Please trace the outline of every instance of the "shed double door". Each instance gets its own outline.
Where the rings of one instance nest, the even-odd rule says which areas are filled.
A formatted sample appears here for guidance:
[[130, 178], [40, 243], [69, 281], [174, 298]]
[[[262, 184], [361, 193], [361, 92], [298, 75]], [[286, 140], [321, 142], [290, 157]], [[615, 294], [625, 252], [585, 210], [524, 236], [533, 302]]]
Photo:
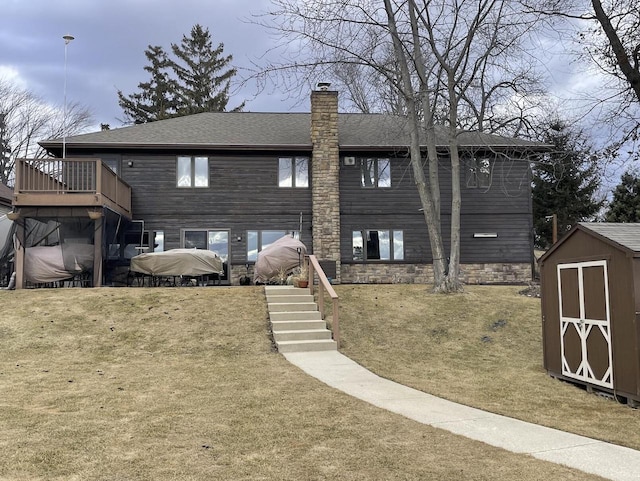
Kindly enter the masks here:
[[577, 263], [559, 264], [557, 269], [559, 297], [562, 374], [567, 377], [608, 388], [613, 388], [611, 330], [607, 262], [603, 260]]

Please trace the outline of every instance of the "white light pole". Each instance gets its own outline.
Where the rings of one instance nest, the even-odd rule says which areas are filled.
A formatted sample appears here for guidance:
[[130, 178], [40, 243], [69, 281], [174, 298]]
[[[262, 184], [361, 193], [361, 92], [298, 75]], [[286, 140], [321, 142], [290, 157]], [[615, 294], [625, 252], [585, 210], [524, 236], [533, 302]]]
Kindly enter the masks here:
[[67, 99], [66, 95], [67, 89], [67, 45], [75, 38], [71, 35], [67, 34], [62, 37], [65, 43], [64, 54], [64, 89], [63, 112], [63, 141], [62, 158], [65, 159], [66, 157], [66, 133], [67, 111]]

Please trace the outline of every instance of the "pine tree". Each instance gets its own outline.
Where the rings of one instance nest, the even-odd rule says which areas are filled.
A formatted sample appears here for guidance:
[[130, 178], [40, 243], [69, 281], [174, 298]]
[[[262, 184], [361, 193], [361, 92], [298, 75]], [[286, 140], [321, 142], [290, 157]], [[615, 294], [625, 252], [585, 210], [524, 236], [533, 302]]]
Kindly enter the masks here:
[[621, 178], [621, 183], [613, 190], [613, 197], [605, 217], [606, 222], [640, 222], [640, 180], [630, 172], [625, 172]]
[[[235, 68], [227, 68], [232, 60], [232, 55], [223, 56], [224, 46], [222, 42], [213, 50], [211, 36], [208, 30], [197, 23], [192, 29], [189, 38], [185, 34], [180, 45], [172, 44], [172, 50], [177, 60], [171, 64], [179, 83], [177, 94], [179, 106], [178, 111], [181, 116], [203, 112], [212, 112], [225, 111], [229, 100], [230, 79], [238, 73]], [[244, 107], [244, 103], [232, 110], [239, 111]]]
[[139, 124], [174, 117], [177, 113], [176, 93], [178, 85], [171, 75], [172, 63], [162, 47], [149, 45], [145, 51], [145, 55], [150, 63], [144, 67], [145, 71], [149, 72], [151, 77], [149, 81], [138, 84], [139, 92], [126, 96], [120, 90], [118, 91], [119, 103], [124, 112], [125, 118], [125, 123], [134, 123]]
[[561, 238], [576, 222], [593, 220], [603, 204], [603, 200], [595, 199], [600, 185], [598, 166], [592, 159], [592, 152], [586, 144], [582, 132], [571, 129], [567, 123], [556, 119], [550, 123], [541, 140], [546, 143], [553, 145], [553, 149], [544, 160], [533, 166], [533, 208], [535, 239], [536, 248], [547, 249], [552, 243], [552, 222], [548, 219], [552, 214], [557, 214], [558, 234]]
[[[145, 55], [150, 63], [143, 68], [151, 75], [149, 81], [138, 84], [138, 92], [125, 96], [122, 91], [118, 91], [119, 104], [124, 113], [124, 123], [144, 123], [174, 117], [210, 111], [225, 111], [229, 100], [230, 81], [237, 72], [235, 68], [228, 67], [233, 56], [223, 56], [224, 45], [220, 43], [214, 50], [209, 30], [197, 24], [192, 28], [189, 38], [185, 34], [180, 45], [171, 44], [171, 50], [176, 59], [170, 58], [161, 46], [148, 46]], [[238, 111], [244, 107], [244, 102], [233, 110]]]

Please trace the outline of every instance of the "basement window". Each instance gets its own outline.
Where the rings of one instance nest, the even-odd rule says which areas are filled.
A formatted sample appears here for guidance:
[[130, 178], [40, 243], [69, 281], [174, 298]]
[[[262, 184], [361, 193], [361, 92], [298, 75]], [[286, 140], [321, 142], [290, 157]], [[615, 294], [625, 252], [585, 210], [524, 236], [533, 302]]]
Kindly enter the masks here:
[[399, 261], [404, 259], [404, 243], [402, 230], [365, 230], [363, 231], [353, 231], [352, 236], [352, 244], [353, 260], [357, 261], [374, 260]]
[[247, 231], [247, 261], [251, 261], [256, 262], [258, 253], [259, 252], [270, 245], [277, 240], [287, 235], [289, 235], [295, 239], [299, 239], [299, 231], [271, 230], [267, 230], [259, 231]]

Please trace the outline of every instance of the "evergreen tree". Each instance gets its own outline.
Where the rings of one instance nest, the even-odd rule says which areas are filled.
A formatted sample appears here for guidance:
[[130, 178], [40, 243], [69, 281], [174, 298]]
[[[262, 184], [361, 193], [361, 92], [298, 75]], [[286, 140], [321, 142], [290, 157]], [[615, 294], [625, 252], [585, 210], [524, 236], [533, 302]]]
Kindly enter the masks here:
[[608, 222], [640, 222], [640, 180], [630, 172], [627, 172], [622, 175], [620, 184], [613, 190], [613, 198], [604, 219]]
[[582, 132], [573, 130], [563, 121], [557, 119], [551, 122], [540, 140], [553, 146], [553, 150], [547, 154], [545, 159], [533, 166], [533, 208], [535, 239], [536, 248], [547, 249], [552, 243], [552, 222], [548, 219], [552, 214], [557, 214], [558, 237], [562, 237], [576, 222], [593, 220], [603, 204], [603, 200], [596, 200], [596, 194], [600, 184], [598, 166], [592, 159], [592, 152], [586, 144]]
[[[179, 82], [178, 98], [180, 115], [186, 115], [204, 112], [214, 112], [225, 111], [229, 98], [230, 80], [237, 72], [235, 68], [227, 68], [232, 60], [232, 55], [223, 56], [224, 46], [222, 42], [214, 49], [212, 45], [211, 35], [208, 30], [197, 23], [192, 29], [189, 38], [185, 34], [180, 45], [172, 44], [172, 50], [177, 60], [172, 63], [172, 67]], [[232, 110], [239, 111], [244, 107], [244, 103]]]
[[138, 83], [139, 92], [126, 96], [119, 89], [118, 94], [120, 106], [123, 110], [125, 117], [124, 122], [139, 124], [173, 117], [177, 115], [177, 93], [178, 85], [171, 75], [172, 63], [167, 54], [161, 46], [149, 46], [144, 52], [150, 64], [143, 67], [145, 71], [149, 72], [151, 77], [149, 81]]
[[[150, 80], [138, 84], [138, 92], [128, 95], [118, 91], [119, 104], [125, 114], [124, 123], [144, 123], [174, 117], [210, 111], [225, 111], [229, 100], [230, 81], [237, 71], [229, 66], [233, 56], [223, 56], [224, 45], [220, 43], [214, 50], [209, 30], [197, 24], [192, 29], [189, 37], [184, 36], [180, 45], [171, 44], [171, 49], [175, 59], [169, 57], [161, 46], [149, 46], [145, 51], [145, 55], [150, 63], [143, 68], [150, 74]], [[244, 103], [232, 110], [237, 111], [244, 107]]]

